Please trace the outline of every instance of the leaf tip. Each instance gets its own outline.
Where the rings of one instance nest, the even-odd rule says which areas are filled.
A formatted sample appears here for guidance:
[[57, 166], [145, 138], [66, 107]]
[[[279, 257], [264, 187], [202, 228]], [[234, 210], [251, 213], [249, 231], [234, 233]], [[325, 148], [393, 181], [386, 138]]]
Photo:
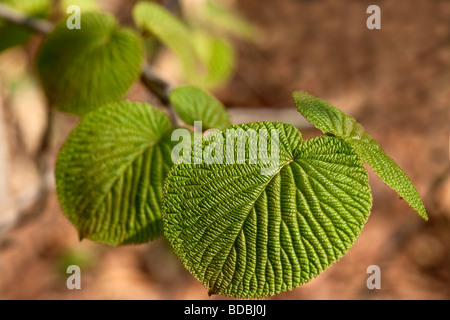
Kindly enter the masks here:
[[427, 214], [425, 208], [423, 210], [419, 211], [418, 212], [419, 216], [426, 222], [428, 222], [429, 219]]
[[292, 98], [293, 96], [294, 100], [299, 99], [301, 99], [313, 97], [311, 94], [305, 91], [301, 90], [297, 90], [292, 93]]
[[208, 289], [208, 296], [211, 297], [213, 295], [217, 294], [214, 289], [210, 289], [209, 291]]

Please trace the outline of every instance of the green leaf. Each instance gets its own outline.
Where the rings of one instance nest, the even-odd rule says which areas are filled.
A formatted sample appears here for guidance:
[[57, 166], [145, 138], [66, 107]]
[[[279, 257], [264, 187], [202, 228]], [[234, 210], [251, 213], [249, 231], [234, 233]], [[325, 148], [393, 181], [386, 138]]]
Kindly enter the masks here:
[[234, 62], [234, 53], [230, 45], [222, 39], [203, 34], [192, 30], [167, 10], [156, 3], [148, 2], [140, 2], [133, 8], [133, 16], [136, 23], [139, 27], [157, 38], [176, 53], [180, 60], [184, 76], [189, 83], [204, 87], [215, 87], [221, 84], [228, 79], [231, 73]]
[[71, 13], [67, 13], [67, 8], [72, 5], [76, 5], [76, 6], [80, 7], [81, 14], [94, 11], [96, 12], [100, 11], [100, 9], [99, 5], [96, 0], [60, 0], [59, 7], [60, 5], [60, 9], [64, 15], [71, 15]]
[[[163, 216], [165, 233], [174, 250], [189, 271], [206, 287], [210, 294], [221, 294], [234, 297], [247, 298], [264, 297], [292, 289], [312, 279], [346, 253], [359, 235], [369, 215], [372, 201], [367, 172], [361, 159], [347, 143], [335, 137], [321, 137], [304, 141], [299, 131], [291, 125], [279, 123], [259, 122], [231, 127], [203, 144], [203, 152], [212, 144], [220, 141], [227, 161], [223, 164], [202, 162], [196, 165], [195, 160], [201, 159], [200, 155], [194, 155], [191, 162], [174, 165], [165, 181], [163, 199]], [[254, 153], [272, 130], [278, 130], [279, 152], [279, 162], [269, 176], [260, 170], [272, 166], [260, 157], [255, 161]], [[238, 150], [245, 150], [248, 155], [244, 163], [238, 164]], [[234, 153], [224, 147], [228, 138], [234, 144]], [[270, 150], [277, 144], [276, 136], [271, 135], [273, 141], [269, 139]], [[255, 135], [250, 134], [252, 129], [256, 131]]]
[[88, 114], [70, 134], [58, 156], [56, 167], [57, 194], [64, 213], [78, 230], [80, 237], [113, 245], [133, 243], [142, 243], [160, 236], [162, 232], [161, 205], [163, 182], [171, 165], [170, 121], [162, 111], [146, 104], [131, 102], [121, 102], [105, 106]]
[[198, 30], [207, 30], [216, 35], [223, 37], [231, 36], [246, 39], [244, 40], [253, 41], [258, 37], [257, 30], [254, 25], [240, 14], [233, 5], [227, 5], [221, 1], [208, 1], [210, 0], [191, 4], [183, 9], [183, 16], [187, 21], [189, 25]]
[[216, 27], [218, 30], [227, 32], [232, 34], [236, 36], [242, 37], [248, 40], [254, 40], [257, 33], [255, 27], [248, 21], [244, 18], [239, 15], [239, 14], [234, 8], [225, 6], [224, 4], [216, 1], [207, 1], [205, 5], [205, 18], [208, 22], [210, 24]]
[[226, 41], [218, 37], [210, 36], [202, 32], [196, 32], [192, 37], [192, 43], [197, 53], [200, 60], [204, 65], [207, 71], [206, 74], [195, 70], [190, 71], [186, 71], [186, 76], [189, 82], [207, 88], [215, 88], [225, 83], [230, 77], [232, 73], [234, 64], [234, 51], [231, 45]]
[[424, 220], [428, 220], [427, 213], [420, 196], [417, 190], [409, 178], [393, 159], [388, 156], [380, 146], [364, 129], [354, 118], [346, 114], [327, 102], [302, 91], [293, 92], [293, 98], [300, 113], [310, 122], [326, 134], [331, 134], [342, 139], [351, 145], [363, 159], [387, 185], [396, 191]]
[[37, 58], [37, 67], [45, 92], [49, 99], [51, 105], [64, 112], [79, 115], [83, 115], [103, 105], [120, 100], [139, 76], [143, 54], [142, 42], [139, 36], [131, 30], [119, 28], [114, 17], [108, 14], [89, 12], [82, 15], [81, 24], [81, 29], [68, 29], [65, 21], [59, 24], [44, 42]]
[[170, 92], [170, 101], [177, 113], [184, 122], [189, 125], [194, 125], [194, 121], [202, 121], [202, 127], [205, 129], [214, 128], [222, 130], [227, 128], [232, 124], [229, 116], [224, 106], [217, 99], [207, 92], [194, 86], [187, 85], [176, 88]]
[[[33, 33], [32, 31], [25, 27], [5, 21], [0, 18], [0, 52], [11, 47], [23, 44], [30, 38]], [[37, 18], [44, 18], [49, 14], [50, 0], [0, 0], [0, 3], [7, 5], [29, 16]]]
[[133, 10], [133, 16], [136, 23], [141, 29], [149, 32], [174, 51], [181, 59], [184, 68], [190, 71], [196, 69], [196, 64], [199, 63], [197, 54], [191, 42], [192, 37], [191, 32], [184, 24], [168, 11], [156, 3], [150, 2], [138, 2]]

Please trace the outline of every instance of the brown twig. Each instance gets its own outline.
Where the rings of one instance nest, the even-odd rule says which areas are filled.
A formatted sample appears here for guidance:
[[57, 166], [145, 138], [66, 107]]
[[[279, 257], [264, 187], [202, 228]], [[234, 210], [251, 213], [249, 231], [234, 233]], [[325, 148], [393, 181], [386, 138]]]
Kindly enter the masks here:
[[49, 21], [36, 18], [28, 16], [20, 12], [5, 4], [0, 3], [0, 17], [8, 21], [28, 28], [31, 30], [46, 34], [50, 33], [53, 29], [53, 24]]
[[141, 81], [147, 88], [150, 91], [157, 97], [166, 108], [169, 114], [171, 120], [172, 126], [176, 126], [178, 123], [177, 117], [173, 107], [170, 103], [169, 99], [169, 95], [171, 88], [170, 84], [161, 78], [156, 75], [150, 65], [145, 63], [141, 71]]

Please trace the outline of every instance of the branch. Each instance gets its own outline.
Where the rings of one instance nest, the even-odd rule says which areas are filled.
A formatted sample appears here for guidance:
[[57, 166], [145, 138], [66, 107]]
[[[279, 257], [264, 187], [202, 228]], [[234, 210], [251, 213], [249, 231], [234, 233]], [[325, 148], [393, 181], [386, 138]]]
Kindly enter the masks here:
[[141, 80], [146, 87], [155, 94], [156, 97], [165, 105], [169, 104], [169, 97], [170, 85], [165, 81], [157, 76], [152, 69], [150, 65], [145, 64], [141, 71]]
[[144, 85], [156, 96], [167, 109], [169, 113], [169, 116], [171, 120], [172, 126], [176, 126], [178, 123], [176, 114], [173, 107], [170, 103], [169, 98], [169, 94], [171, 89], [171, 85], [161, 78], [155, 74], [153, 70], [149, 64], [145, 63], [146, 64], [142, 67], [141, 74], [141, 80]]
[[51, 32], [53, 28], [53, 24], [49, 21], [36, 18], [26, 15], [14, 9], [7, 5], [0, 3], [0, 18], [6, 20], [15, 24], [23, 26], [35, 31], [39, 32], [43, 34], [47, 34]]

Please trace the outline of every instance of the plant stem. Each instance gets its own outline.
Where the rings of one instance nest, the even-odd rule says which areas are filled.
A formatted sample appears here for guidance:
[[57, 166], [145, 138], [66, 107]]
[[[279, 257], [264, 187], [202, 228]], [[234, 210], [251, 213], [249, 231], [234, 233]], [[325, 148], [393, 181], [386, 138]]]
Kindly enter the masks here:
[[142, 68], [141, 75], [141, 80], [144, 85], [156, 96], [167, 109], [169, 116], [171, 120], [172, 126], [176, 126], [178, 123], [176, 114], [173, 107], [170, 103], [169, 99], [169, 95], [171, 88], [170, 84], [161, 78], [156, 75], [153, 70], [149, 64], [145, 63]]
[[16, 24], [21, 25], [30, 29], [41, 33], [46, 34], [50, 33], [53, 28], [52, 23], [48, 21], [28, 16], [14, 9], [7, 5], [0, 3], [0, 18]]

